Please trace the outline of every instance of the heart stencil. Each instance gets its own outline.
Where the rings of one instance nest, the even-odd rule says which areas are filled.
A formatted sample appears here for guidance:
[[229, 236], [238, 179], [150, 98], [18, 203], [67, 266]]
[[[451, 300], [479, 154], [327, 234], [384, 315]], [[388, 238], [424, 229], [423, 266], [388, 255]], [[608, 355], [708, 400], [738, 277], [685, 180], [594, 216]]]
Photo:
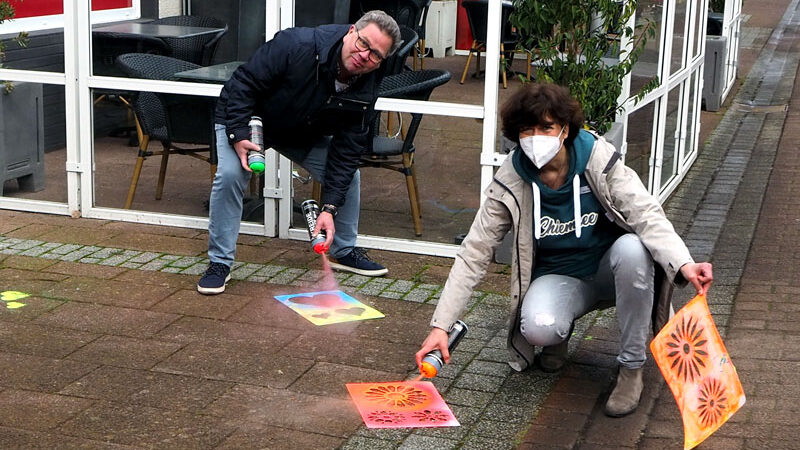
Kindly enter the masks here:
[[336, 313], [348, 315], [357, 316], [361, 315], [365, 310], [365, 308], [359, 307], [352, 307], [350, 308], [342, 309], [338, 309], [337, 308]]

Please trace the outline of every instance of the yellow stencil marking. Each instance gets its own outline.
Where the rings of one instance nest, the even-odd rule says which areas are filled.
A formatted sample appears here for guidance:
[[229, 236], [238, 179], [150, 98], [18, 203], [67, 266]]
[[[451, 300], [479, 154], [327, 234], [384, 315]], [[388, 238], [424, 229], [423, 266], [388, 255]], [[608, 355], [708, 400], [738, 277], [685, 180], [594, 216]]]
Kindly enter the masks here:
[[18, 300], [24, 298], [29, 297], [29, 294], [17, 291], [5, 291], [0, 293], [0, 300], [5, 301], [11, 301]]

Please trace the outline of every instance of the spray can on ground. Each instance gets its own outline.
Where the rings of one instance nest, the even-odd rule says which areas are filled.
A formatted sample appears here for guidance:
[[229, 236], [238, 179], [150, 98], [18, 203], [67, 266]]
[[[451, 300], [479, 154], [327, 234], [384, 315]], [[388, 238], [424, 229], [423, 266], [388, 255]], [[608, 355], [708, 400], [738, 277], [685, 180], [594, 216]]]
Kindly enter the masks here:
[[[428, 378], [432, 378], [438, 374], [444, 364], [444, 362], [441, 351], [437, 349], [431, 351], [423, 358], [420, 370], [421, 374]], [[451, 329], [448, 333], [448, 350], [451, 354], [468, 330], [467, 326], [462, 320], [457, 320], [453, 325]]]
[[248, 124], [250, 131], [250, 141], [259, 146], [260, 150], [259, 151], [251, 150], [248, 151], [247, 156], [248, 166], [254, 173], [259, 174], [264, 172], [265, 168], [264, 141], [262, 119], [258, 116], [252, 116]]
[[319, 207], [316, 201], [312, 199], [310, 199], [303, 202], [301, 206], [306, 222], [311, 241], [311, 245], [314, 251], [319, 254], [325, 253], [328, 249], [325, 245], [326, 238], [326, 233], [322, 231], [315, 235], [313, 234], [316, 227], [316, 223], [319, 212]]

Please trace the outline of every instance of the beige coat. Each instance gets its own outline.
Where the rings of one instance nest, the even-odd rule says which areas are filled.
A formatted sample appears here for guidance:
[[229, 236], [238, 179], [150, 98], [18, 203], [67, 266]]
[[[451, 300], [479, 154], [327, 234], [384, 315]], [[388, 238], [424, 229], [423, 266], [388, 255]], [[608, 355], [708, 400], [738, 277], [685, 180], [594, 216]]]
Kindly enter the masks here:
[[[432, 326], [448, 330], [462, 314], [475, 287], [485, 274], [495, 249], [510, 229], [513, 233], [513, 251], [510, 292], [511, 297], [508, 345], [511, 367], [520, 372], [533, 362], [534, 349], [521, 335], [519, 327], [520, 300], [530, 285], [536, 251], [533, 236], [533, 188], [516, 173], [510, 155], [497, 171], [492, 182], [485, 191], [487, 198], [481, 207], [455, 259], [431, 322]], [[593, 192], [606, 211], [608, 217], [622, 228], [638, 235], [657, 263], [656, 287], [657, 299], [653, 314], [654, 329], [659, 330], [668, 319], [671, 309], [670, 301], [674, 283], [686, 284], [679, 272], [680, 267], [693, 261], [689, 251], [666, 217], [660, 204], [646, 189], [635, 172], [622, 163], [614, 147], [598, 136], [584, 173]], [[661, 283], [665, 275], [669, 283]]]

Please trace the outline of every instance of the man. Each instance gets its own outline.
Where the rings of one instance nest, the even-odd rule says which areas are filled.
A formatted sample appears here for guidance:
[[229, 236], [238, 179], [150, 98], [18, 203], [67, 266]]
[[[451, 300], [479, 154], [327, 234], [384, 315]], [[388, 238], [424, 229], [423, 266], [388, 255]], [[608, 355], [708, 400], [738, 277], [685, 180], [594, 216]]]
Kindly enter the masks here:
[[209, 253], [210, 265], [196, 287], [201, 294], [221, 294], [230, 276], [241, 221], [243, 193], [251, 176], [246, 157], [248, 150], [259, 150], [250, 140], [248, 123], [252, 116], [260, 116], [263, 122], [265, 147], [271, 147], [305, 168], [323, 185], [322, 204], [316, 229], [326, 231], [332, 267], [367, 276], [383, 276], [388, 269], [366, 257], [363, 251], [355, 247], [360, 203], [359, 159], [367, 144], [368, 127], [377, 95], [379, 67], [401, 44], [399, 27], [393, 19], [382, 11], [369, 11], [353, 25], [325, 25], [315, 28], [295, 28], [282, 31], [259, 48], [249, 61], [236, 70], [221, 92], [215, 115], [218, 166], [210, 197]]

